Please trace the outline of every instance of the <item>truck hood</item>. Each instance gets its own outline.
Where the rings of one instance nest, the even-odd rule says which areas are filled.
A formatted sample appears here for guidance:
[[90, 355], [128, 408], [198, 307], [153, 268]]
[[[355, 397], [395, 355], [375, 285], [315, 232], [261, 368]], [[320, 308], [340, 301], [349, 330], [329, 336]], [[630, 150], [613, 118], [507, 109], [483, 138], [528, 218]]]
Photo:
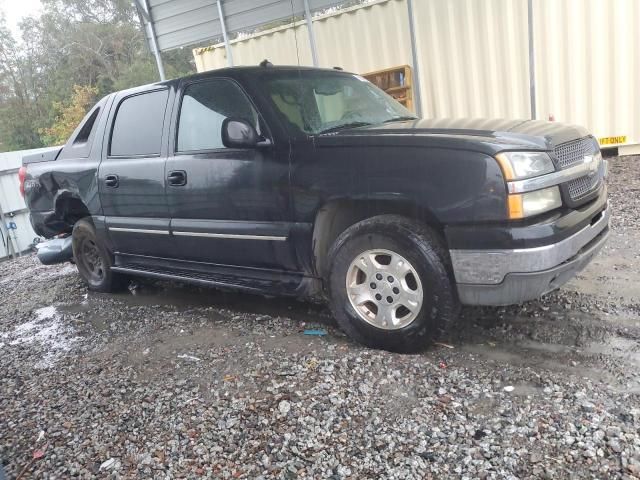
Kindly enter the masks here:
[[366, 138], [369, 145], [373, 144], [388, 145], [392, 144], [403, 145], [419, 144], [424, 146], [456, 148], [467, 148], [493, 154], [501, 150], [516, 149], [551, 150], [560, 144], [589, 135], [588, 131], [583, 127], [554, 122], [535, 120], [521, 120], [466, 118], [444, 119], [418, 119], [347, 129], [317, 137], [317, 142], [320, 146], [341, 144], [358, 143]]

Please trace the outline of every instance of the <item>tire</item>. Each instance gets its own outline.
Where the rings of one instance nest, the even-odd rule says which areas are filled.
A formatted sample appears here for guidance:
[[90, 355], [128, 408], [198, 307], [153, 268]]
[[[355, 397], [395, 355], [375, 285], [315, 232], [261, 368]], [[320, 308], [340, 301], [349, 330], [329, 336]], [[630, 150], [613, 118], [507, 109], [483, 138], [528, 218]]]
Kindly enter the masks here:
[[[330, 307], [337, 322], [346, 334], [356, 341], [369, 347], [403, 353], [415, 353], [428, 347], [456, 318], [459, 308], [449, 257], [438, 235], [431, 228], [398, 215], [382, 215], [362, 221], [350, 227], [339, 236], [328, 253], [330, 269], [328, 283]], [[384, 266], [388, 256], [389, 264]]]
[[113, 257], [103, 244], [97, 237], [95, 228], [92, 222], [89, 218], [84, 218], [76, 222], [73, 229], [72, 236], [72, 244], [75, 263], [82, 278], [88, 286], [89, 290], [107, 293], [117, 291], [123, 288], [126, 278], [112, 271]]

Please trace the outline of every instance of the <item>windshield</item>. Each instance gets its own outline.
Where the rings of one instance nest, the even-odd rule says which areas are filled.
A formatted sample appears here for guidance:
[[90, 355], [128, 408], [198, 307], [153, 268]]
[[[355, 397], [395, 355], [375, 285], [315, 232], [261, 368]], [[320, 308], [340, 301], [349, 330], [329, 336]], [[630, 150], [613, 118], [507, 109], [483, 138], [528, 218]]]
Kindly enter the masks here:
[[311, 135], [335, 131], [345, 128], [377, 124], [395, 120], [414, 119], [415, 115], [400, 104], [394, 99], [362, 77], [340, 73], [309, 71], [289, 72], [266, 76], [264, 84], [269, 97], [290, 125], [299, 130]]

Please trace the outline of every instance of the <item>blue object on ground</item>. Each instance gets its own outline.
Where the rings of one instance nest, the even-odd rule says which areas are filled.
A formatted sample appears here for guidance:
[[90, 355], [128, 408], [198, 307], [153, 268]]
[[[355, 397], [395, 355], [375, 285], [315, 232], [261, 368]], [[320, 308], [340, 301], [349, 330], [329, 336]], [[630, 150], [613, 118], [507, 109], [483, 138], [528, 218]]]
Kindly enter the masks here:
[[323, 329], [306, 329], [308, 330], [304, 330], [304, 335], [319, 336], [323, 336], [327, 335], [327, 331]]

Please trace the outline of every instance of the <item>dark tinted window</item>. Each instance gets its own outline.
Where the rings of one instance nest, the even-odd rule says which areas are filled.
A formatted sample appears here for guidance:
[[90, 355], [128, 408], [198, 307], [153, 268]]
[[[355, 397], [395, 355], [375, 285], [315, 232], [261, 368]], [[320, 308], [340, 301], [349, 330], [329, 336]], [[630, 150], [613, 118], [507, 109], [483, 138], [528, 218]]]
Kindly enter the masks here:
[[87, 158], [90, 153], [98, 127], [102, 109], [103, 102], [99, 102], [85, 117], [83, 121], [75, 132], [75, 134], [65, 146], [60, 158]]
[[96, 121], [100, 112], [100, 108], [99, 107], [94, 110], [86, 121], [83, 125], [80, 131], [74, 140], [74, 145], [80, 144], [87, 143], [92, 133], [95, 129]]
[[190, 85], [186, 89], [182, 101], [179, 122], [177, 144], [177, 151], [192, 151], [225, 148], [222, 142], [221, 133], [222, 122], [229, 117], [241, 118], [249, 122], [259, 131], [258, 124], [258, 115], [249, 100], [239, 87], [231, 81], [222, 78]]
[[110, 151], [110, 155], [115, 156], [151, 155], [160, 154], [163, 124], [168, 92], [164, 90], [141, 94], [127, 98], [121, 102], [117, 112], [112, 132]]

